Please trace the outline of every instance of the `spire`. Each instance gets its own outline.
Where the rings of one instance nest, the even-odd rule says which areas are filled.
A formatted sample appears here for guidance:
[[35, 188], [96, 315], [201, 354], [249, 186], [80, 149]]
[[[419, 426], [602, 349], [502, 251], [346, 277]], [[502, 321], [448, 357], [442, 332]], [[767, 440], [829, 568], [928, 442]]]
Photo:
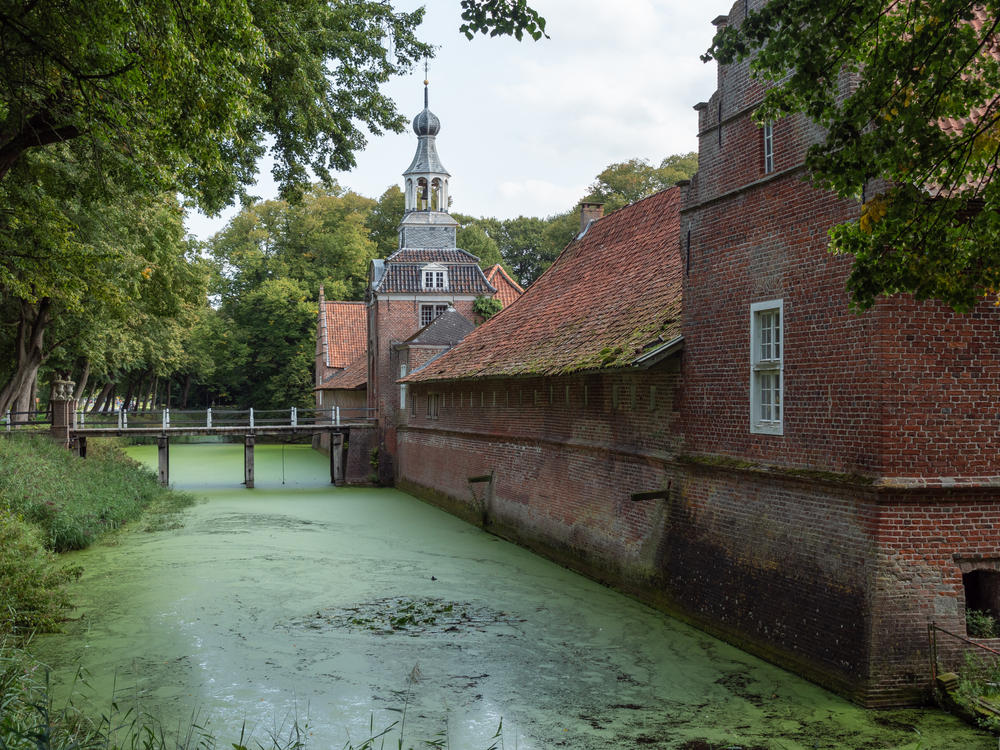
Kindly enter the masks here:
[[425, 60], [424, 99], [424, 109], [413, 119], [413, 129], [418, 138], [417, 148], [411, 164], [403, 174], [406, 181], [406, 210], [435, 211], [447, 212], [448, 192], [447, 185], [450, 175], [440, 161], [436, 147], [436, 137], [440, 130], [440, 119], [429, 110], [429, 80], [427, 76], [427, 61]]

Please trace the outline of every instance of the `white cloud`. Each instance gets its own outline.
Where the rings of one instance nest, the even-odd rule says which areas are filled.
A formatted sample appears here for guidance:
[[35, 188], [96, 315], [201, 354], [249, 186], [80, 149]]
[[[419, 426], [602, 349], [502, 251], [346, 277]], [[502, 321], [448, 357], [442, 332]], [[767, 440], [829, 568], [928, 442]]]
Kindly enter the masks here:
[[[532, 4], [547, 20], [550, 39], [537, 42], [479, 37], [470, 43], [458, 33], [459, 15], [458, 2], [428, 2], [423, 38], [441, 47], [431, 66], [430, 106], [443, 122], [438, 144], [441, 160], [451, 172], [455, 210], [466, 214], [503, 217], [550, 214], [570, 209], [606, 165], [635, 157], [658, 161], [667, 155], [696, 149], [697, 118], [691, 106], [709, 97], [715, 86], [715, 67], [699, 60], [715, 32], [709, 20], [731, 8], [728, 0], [703, 5], [680, 0], [533, 0]], [[390, 184], [398, 184], [416, 146], [413, 132], [372, 137], [353, 172], [337, 176], [341, 184], [375, 198]], [[412, 118], [422, 106], [422, 69], [386, 87], [403, 112]], [[422, 0], [400, 0], [394, 5], [408, 9], [422, 4]], [[264, 184], [257, 192], [267, 198], [267, 188]]]

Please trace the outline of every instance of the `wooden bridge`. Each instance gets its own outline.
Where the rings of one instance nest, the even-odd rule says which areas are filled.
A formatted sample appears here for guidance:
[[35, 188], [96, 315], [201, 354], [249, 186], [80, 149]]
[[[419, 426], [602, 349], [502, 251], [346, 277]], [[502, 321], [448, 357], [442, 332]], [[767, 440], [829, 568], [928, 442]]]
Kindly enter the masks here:
[[156, 437], [158, 446], [158, 479], [163, 486], [169, 485], [169, 444], [171, 436], [215, 436], [242, 437], [244, 445], [244, 483], [247, 488], [254, 488], [254, 448], [257, 438], [308, 436], [325, 433], [330, 435], [330, 469], [331, 483], [344, 484], [346, 456], [344, 450], [345, 438], [354, 429], [370, 429], [375, 425], [374, 409], [332, 407], [327, 409], [239, 410], [232, 409], [124, 411], [92, 413], [64, 408], [55, 408], [48, 414], [6, 412], [0, 420], [0, 429], [11, 431], [50, 429], [81, 457], [86, 457], [88, 439], [102, 437]]

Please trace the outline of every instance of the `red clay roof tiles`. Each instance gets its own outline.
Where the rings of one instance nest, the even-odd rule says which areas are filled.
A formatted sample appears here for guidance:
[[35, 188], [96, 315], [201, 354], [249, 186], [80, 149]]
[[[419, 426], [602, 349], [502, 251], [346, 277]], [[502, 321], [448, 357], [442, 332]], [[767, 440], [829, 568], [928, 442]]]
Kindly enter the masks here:
[[367, 317], [365, 304], [361, 302], [332, 302], [324, 302], [325, 325], [323, 332], [322, 349], [326, 366], [332, 368], [344, 368], [366, 350], [367, 342]]
[[667, 342], [680, 337], [682, 270], [679, 249], [679, 188], [672, 188], [637, 202], [593, 223], [584, 236], [568, 245], [552, 266], [513, 303], [467, 336], [461, 343], [419, 372], [406, 377], [406, 381], [450, 380], [492, 376], [551, 374], [628, 366], [652, 341]]
[[494, 264], [485, 274], [487, 281], [498, 290], [494, 296], [501, 301], [505, 308], [523, 294], [524, 290], [517, 282], [513, 280], [500, 264]]

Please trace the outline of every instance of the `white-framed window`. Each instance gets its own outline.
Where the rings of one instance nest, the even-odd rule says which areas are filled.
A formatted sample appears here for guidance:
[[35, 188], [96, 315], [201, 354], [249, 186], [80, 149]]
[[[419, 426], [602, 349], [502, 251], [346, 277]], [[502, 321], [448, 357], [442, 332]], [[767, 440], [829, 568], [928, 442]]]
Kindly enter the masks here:
[[422, 288], [425, 290], [442, 291], [448, 289], [448, 276], [447, 269], [443, 266], [436, 264], [432, 264], [422, 268]]
[[750, 304], [750, 335], [750, 432], [755, 433], [783, 435], [783, 300], [773, 300]]
[[427, 397], [427, 402], [426, 417], [429, 419], [438, 419], [439, 413], [440, 394], [430, 393]]
[[420, 328], [427, 325], [447, 310], [449, 305], [446, 303], [425, 303], [420, 305]]
[[[400, 384], [400, 408], [401, 410], [406, 408], [407, 391], [407, 384]], [[401, 379], [407, 375], [407, 365], [404, 363], [400, 363], [400, 377]]]
[[774, 150], [773, 121], [766, 121], [763, 127], [763, 143], [764, 165], [764, 173], [770, 173], [774, 171]]

